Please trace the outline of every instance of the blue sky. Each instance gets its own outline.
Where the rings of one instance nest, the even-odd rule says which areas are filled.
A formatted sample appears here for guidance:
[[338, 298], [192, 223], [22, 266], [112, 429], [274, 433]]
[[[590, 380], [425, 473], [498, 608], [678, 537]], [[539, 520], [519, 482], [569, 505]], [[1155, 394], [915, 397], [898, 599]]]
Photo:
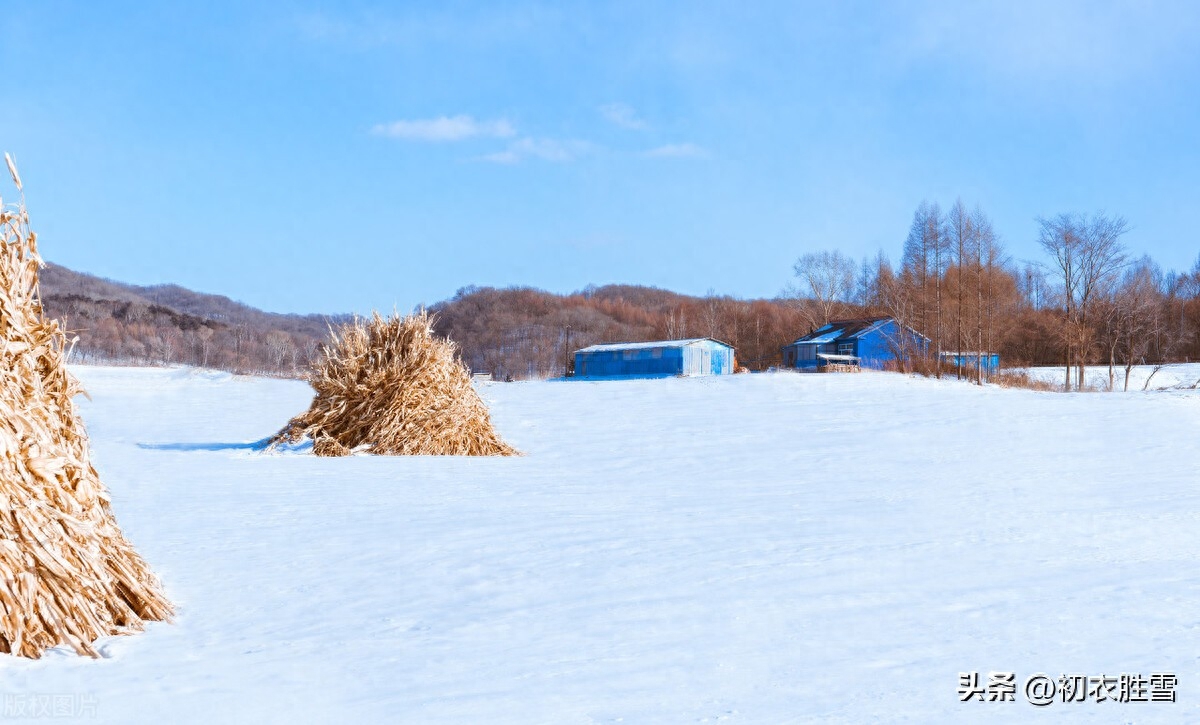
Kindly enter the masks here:
[[36, 3], [0, 1], [5, 26], [0, 52], [5, 87], [0, 146], [17, 157], [46, 258], [74, 268], [133, 283], [175, 282], [275, 311], [321, 312], [405, 309], [446, 298], [462, 285], [530, 285], [560, 292], [611, 282], [650, 284], [689, 293], [772, 297], [790, 282], [791, 263], [803, 252], [836, 247], [859, 258], [882, 248], [896, 260], [914, 209], [922, 199], [982, 206], [1016, 259], [1038, 259], [1035, 217], [1068, 211], [1120, 213], [1133, 225], [1125, 242], [1169, 268], [1190, 268], [1200, 252], [1195, 216], [1200, 181], [1200, 4], [1184, 2], [458, 3]]

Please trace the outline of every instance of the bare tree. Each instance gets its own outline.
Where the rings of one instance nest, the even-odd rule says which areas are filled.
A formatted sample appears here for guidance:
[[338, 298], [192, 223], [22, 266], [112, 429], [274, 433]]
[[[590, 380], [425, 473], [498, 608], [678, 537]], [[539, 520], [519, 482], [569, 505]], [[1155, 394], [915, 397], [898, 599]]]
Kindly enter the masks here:
[[199, 353], [199, 362], [202, 367], [208, 367], [210, 354], [212, 350], [214, 333], [212, 328], [206, 326], [202, 326], [195, 329], [192, 334]]
[[977, 322], [977, 350], [981, 355], [977, 360], [976, 378], [981, 386], [988, 372], [982, 354], [996, 351], [994, 336], [997, 318], [1012, 293], [1016, 294], [1015, 275], [1006, 268], [1009, 262], [999, 237], [996, 233], [990, 220], [978, 206], [972, 214], [972, 224], [974, 228], [973, 243], [976, 256]]
[[[927, 348], [922, 338], [909, 333], [915, 326], [919, 312], [920, 300], [925, 299], [911, 283], [912, 275], [902, 273], [900, 277], [893, 275], [890, 265], [881, 264], [877, 284], [879, 291], [881, 306], [889, 317], [896, 321], [898, 333], [893, 339], [888, 339], [887, 343], [901, 371], [910, 373], [915, 366], [926, 362]], [[887, 262], [881, 255], [880, 260]]]
[[826, 324], [834, 317], [836, 312], [851, 300], [855, 291], [855, 278], [856, 266], [851, 258], [836, 250], [811, 253], [801, 256], [794, 265], [794, 272], [799, 281], [799, 288], [796, 292], [796, 296], [808, 296], [816, 303], [821, 325]]
[[1109, 390], [1115, 389], [1115, 366], [1118, 361], [1124, 366], [1124, 388], [1127, 392], [1132, 366], [1144, 361], [1154, 340], [1152, 334], [1163, 296], [1159, 284], [1161, 273], [1149, 257], [1142, 257], [1124, 276], [1120, 285], [1104, 306], [1108, 312]]
[[[978, 354], [984, 352], [984, 295], [986, 274], [984, 269], [985, 249], [992, 242], [994, 237], [989, 223], [981, 214], [974, 234], [969, 239], [974, 251], [974, 270], [976, 293], [976, 336], [975, 347]], [[976, 384], [983, 386], [983, 361], [981, 356], [977, 359]]]
[[1083, 389], [1087, 355], [1094, 336], [1089, 324], [1098, 299], [1107, 286], [1112, 284], [1125, 263], [1125, 253], [1120, 238], [1129, 230], [1125, 218], [1097, 214], [1088, 219], [1081, 215], [1061, 214], [1051, 219], [1039, 218], [1040, 231], [1039, 243], [1053, 259], [1052, 270], [1062, 283], [1066, 345], [1065, 389], [1070, 389], [1072, 361], [1076, 366], [1076, 389]]
[[1026, 262], [1020, 271], [1020, 275], [1018, 279], [1020, 292], [1034, 310], [1041, 310], [1047, 304], [1049, 295], [1045, 272], [1043, 267], [1035, 263]]
[[890, 261], [883, 250], [879, 250], [873, 258], [864, 258], [861, 264], [856, 282], [855, 302], [866, 311], [871, 314], [879, 314], [886, 310], [885, 290], [894, 282], [894, 274]]
[[161, 364], [168, 365], [173, 363], [181, 332], [176, 328], [170, 327], [165, 327], [150, 339], [153, 354]]
[[722, 300], [713, 289], [709, 289], [704, 300], [704, 304], [702, 308], [702, 322], [704, 326], [706, 336], [710, 338], [717, 339], [720, 332], [721, 325], [724, 318]]
[[671, 310], [668, 314], [666, 325], [667, 337], [672, 340], [679, 339], [685, 339], [687, 334], [686, 314], [682, 307], [677, 310]]
[[[908, 237], [905, 242], [901, 274], [902, 280], [911, 287], [915, 298], [919, 331], [933, 338], [935, 368], [940, 377], [940, 360], [942, 345], [942, 277], [949, 259], [947, 247], [948, 237], [940, 208], [936, 203], [922, 202], [914, 214]], [[933, 308], [932, 323], [930, 319], [930, 304]]]
[[[949, 210], [947, 227], [951, 246], [952, 262], [955, 273], [955, 284], [954, 288], [956, 301], [955, 326], [955, 347], [960, 353], [966, 349], [964, 333], [966, 289], [963, 273], [971, 256], [971, 251], [978, 247], [977, 230], [974, 219], [967, 211], [960, 198]], [[962, 375], [962, 354], [956, 357], [956, 376], [961, 379]]]
[[275, 330], [267, 333], [264, 341], [272, 364], [277, 372], [283, 372], [285, 362], [291, 358], [295, 350], [295, 346], [291, 336], [282, 331]]

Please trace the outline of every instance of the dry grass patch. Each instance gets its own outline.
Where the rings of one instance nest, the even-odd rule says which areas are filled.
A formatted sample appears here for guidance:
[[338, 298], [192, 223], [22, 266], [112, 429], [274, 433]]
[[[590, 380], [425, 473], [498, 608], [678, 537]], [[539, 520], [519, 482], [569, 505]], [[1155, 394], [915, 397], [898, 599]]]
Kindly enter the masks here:
[[357, 320], [332, 333], [332, 342], [326, 345], [308, 380], [317, 393], [308, 411], [296, 417], [271, 439], [270, 446], [311, 438], [315, 455], [340, 456], [359, 451], [382, 455], [514, 455], [517, 451], [501, 440], [492, 427], [487, 408], [473, 388], [470, 373], [457, 356], [452, 342], [434, 336], [430, 318], [423, 312], [412, 316], [383, 318], [377, 312], [368, 320]]
[[1000, 370], [987, 378], [988, 382], [994, 383], [1004, 388], [1017, 388], [1048, 392], [1061, 392], [1063, 386], [1033, 377], [1028, 372], [1021, 370]]
[[[49, 647], [66, 644], [82, 655], [98, 656], [92, 644], [99, 637], [141, 630], [145, 620], [166, 620], [173, 610], [154, 574], [123, 535], [110, 510], [108, 493], [90, 462], [88, 437], [71, 398], [83, 390], [65, 367], [66, 336], [55, 321], [44, 318], [37, 284], [41, 261], [24, 204], [6, 206], [0, 201], [0, 487], [0, 651], [36, 659]], [[22, 186], [14, 164], [6, 153], [5, 160], [19, 192]]]

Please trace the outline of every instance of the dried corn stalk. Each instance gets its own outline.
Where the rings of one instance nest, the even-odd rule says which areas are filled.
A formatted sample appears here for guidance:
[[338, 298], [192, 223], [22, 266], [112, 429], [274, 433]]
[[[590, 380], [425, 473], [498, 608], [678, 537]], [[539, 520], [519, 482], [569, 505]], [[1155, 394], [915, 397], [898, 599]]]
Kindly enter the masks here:
[[295, 418], [271, 440], [271, 445], [311, 438], [315, 455], [340, 456], [359, 450], [382, 455], [514, 455], [516, 451], [500, 439], [492, 427], [486, 407], [472, 386], [469, 370], [456, 358], [454, 343], [434, 336], [428, 316], [423, 312], [412, 316], [383, 318], [377, 313], [368, 320], [357, 320], [337, 330], [314, 367], [309, 381], [317, 393], [309, 410]]
[[[38, 286], [39, 256], [24, 204], [6, 207], [0, 199], [0, 508], [0, 651], [37, 659], [46, 648], [66, 644], [82, 655], [98, 656], [92, 644], [99, 637], [141, 630], [144, 620], [167, 620], [173, 611], [152, 571], [124, 537], [110, 510], [108, 494], [90, 462], [88, 437], [71, 398], [83, 390], [64, 365], [66, 337], [55, 321], [43, 317]], [[19, 191], [22, 186], [10, 156], [4, 159]]]

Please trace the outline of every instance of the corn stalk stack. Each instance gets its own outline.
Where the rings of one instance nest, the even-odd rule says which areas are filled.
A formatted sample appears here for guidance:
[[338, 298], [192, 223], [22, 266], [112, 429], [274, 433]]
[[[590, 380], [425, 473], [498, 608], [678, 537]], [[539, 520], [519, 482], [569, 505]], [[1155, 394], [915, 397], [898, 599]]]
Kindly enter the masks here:
[[[167, 620], [173, 612], [157, 578], [123, 535], [110, 509], [109, 496], [90, 461], [88, 436], [72, 400], [83, 389], [65, 367], [68, 339], [55, 321], [44, 318], [37, 284], [41, 261], [23, 201], [7, 206], [0, 200], [0, 562], [0, 651], [36, 659], [49, 647], [68, 645], [81, 655], [98, 656], [93, 644], [97, 638], [141, 630], [146, 620]], [[22, 190], [19, 174], [9, 155], [4, 158], [19, 194]]]
[[270, 446], [311, 438], [315, 455], [340, 456], [359, 451], [382, 455], [515, 455], [516, 451], [500, 439], [492, 426], [486, 406], [472, 386], [470, 372], [457, 357], [453, 342], [434, 336], [430, 318], [423, 312], [409, 316], [384, 318], [377, 313], [367, 320], [356, 320], [331, 333], [332, 339], [313, 366], [309, 381], [317, 393], [308, 411], [294, 418], [270, 440]]

